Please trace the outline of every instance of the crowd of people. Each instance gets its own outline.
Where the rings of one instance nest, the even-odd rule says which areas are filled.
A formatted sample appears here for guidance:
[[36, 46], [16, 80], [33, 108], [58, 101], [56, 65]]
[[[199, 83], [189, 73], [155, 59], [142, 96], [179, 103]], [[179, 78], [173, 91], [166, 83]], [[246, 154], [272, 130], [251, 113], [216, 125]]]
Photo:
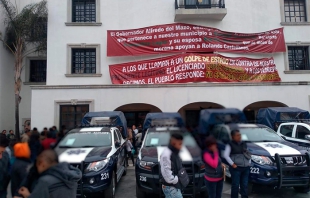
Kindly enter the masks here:
[[142, 124], [140, 124], [137, 129], [136, 125], [133, 125], [130, 129], [130, 127], [127, 128], [128, 136], [126, 144], [127, 158], [126, 163], [128, 167], [129, 165], [128, 160], [131, 159], [132, 161], [133, 167], [134, 165], [134, 155], [137, 151], [137, 147], [140, 146], [142, 139]]
[[[160, 170], [162, 178], [161, 182], [163, 191], [166, 198], [182, 198], [181, 189], [186, 187], [186, 183], [189, 179], [182, 165], [182, 161], [178, 155], [183, 143], [183, 137], [179, 134], [172, 134], [169, 145], [163, 152], [160, 157]], [[234, 129], [231, 133], [232, 141], [226, 145], [223, 158], [229, 163], [229, 170], [231, 174], [232, 183], [231, 192], [231, 198], [238, 198], [240, 193], [242, 198], [248, 198], [248, 181], [251, 163], [251, 155], [247, 148], [246, 143], [242, 142], [240, 132]], [[225, 176], [225, 166], [222, 162], [219, 153], [216, 139], [210, 135], [205, 141], [205, 146], [206, 148], [203, 153], [203, 160], [205, 164], [205, 183], [208, 195], [209, 198], [221, 198], [222, 196], [223, 184]]]
[[[6, 198], [8, 185], [11, 181], [11, 193], [14, 198], [44, 198], [55, 197], [59, 198], [76, 196], [77, 183], [82, 177], [80, 170], [73, 167], [66, 163], [59, 163], [57, 154], [51, 149], [55, 143], [63, 138], [67, 131], [64, 125], [59, 132], [55, 126], [49, 129], [45, 128], [40, 134], [36, 128], [26, 131], [21, 137], [21, 141], [17, 142], [14, 131], [10, 130], [8, 134], [4, 129], [0, 136], [0, 198]], [[181, 190], [189, 179], [182, 166], [182, 161], [178, 155], [183, 143], [183, 136], [179, 134], [172, 134], [169, 145], [163, 152], [160, 157], [160, 172], [162, 176], [161, 182], [163, 192], [167, 198], [178, 198], [183, 197]], [[228, 162], [232, 180], [231, 194], [231, 198], [237, 198], [240, 192], [242, 198], [248, 198], [248, 180], [251, 162], [251, 156], [245, 143], [241, 141], [241, 134], [237, 129], [231, 132], [232, 141], [226, 145], [223, 157]], [[205, 166], [205, 183], [209, 198], [222, 198], [223, 183], [225, 176], [225, 167], [222, 163], [217, 146], [217, 142], [214, 137], [210, 136], [205, 139], [205, 149], [202, 156]], [[142, 125], [137, 128], [134, 124], [132, 128], [128, 128], [128, 136], [126, 145], [127, 155], [127, 167], [129, 158], [134, 165], [134, 152], [139, 144], [137, 136], [142, 135]]]
[[56, 197], [60, 198], [69, 196], [70, 197], [75, 197], [77, 185], [77, 181], [81, 178], [81, 174], [80, 170], [73, 167], [66, 163], [58, 163], [58, 157], [55, 151], [51, 150], [55, 144], [63, 138], [67, 131], [64, 125], [59, 132], [55, 126], [54, 126], [49, 129], [45, 128], [40, 134], [36, 127], [31, 130], [26, 130], [24, 134], [22, 134], [19, 142], [13, 130], [10, 130], [8, 134], [6, 130], [3, 130], [0, 136], [0, 198], [6, 198], [8, 193], [7, 191], [9, 183], [11, 182], [11, 193], [14, 198], [36, 198], [40, 197], [45, 198]]

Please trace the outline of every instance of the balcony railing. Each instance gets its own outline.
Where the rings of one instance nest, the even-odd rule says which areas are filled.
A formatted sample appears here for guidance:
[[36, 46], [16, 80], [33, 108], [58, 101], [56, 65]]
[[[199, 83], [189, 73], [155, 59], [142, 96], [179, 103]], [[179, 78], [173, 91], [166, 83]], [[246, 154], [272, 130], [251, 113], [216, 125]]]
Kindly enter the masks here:
[[175, 9], [185, 8], [186, 9], [199, 9], [216, 8], [225, 8], [225, 0], [175, 0]]
[[200, 19], [207, 20], [214, 20], [221, 21], [225, 17], [227, 13], [227, 9], [225, 7], [225, 0], [175, 0], [175, 17], [174, 21], [176, 22], [184, 20], [195, 20], [197, 19], [202, 20]]

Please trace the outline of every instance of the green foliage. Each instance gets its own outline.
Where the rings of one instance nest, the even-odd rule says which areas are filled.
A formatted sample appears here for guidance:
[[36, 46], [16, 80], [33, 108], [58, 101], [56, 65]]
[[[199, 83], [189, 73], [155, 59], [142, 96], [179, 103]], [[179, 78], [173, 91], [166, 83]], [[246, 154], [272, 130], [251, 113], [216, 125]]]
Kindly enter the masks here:
[[[0, 0], [0, 6], [4, 9], [5, 17], [4, 23], [6, 27], [4, 38], [0, 37], [4, 43], [7, 49], [8, 49], [13, 53], [20, 50], [25, 53], [30, 53], [42, 51], [45, 51], [47, 46], [47, 16], [48, 18], [47, 4], [46, 0], [44, 0], [38, 3], [30, 4], [26, 6], [19, 12], [15, 5], [9, 0]], [[27, 47], [31, 44], [32, 48], [28, 51]], [[21, 47], [22, 49], [17, 49], [17, 46]]]

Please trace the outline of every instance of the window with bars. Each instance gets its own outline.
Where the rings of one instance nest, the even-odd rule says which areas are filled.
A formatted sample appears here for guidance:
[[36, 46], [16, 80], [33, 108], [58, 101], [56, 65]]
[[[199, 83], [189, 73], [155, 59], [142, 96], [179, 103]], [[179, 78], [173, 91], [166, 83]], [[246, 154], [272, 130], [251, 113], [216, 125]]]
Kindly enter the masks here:
[[30, 77], [29, 81], [32, 82], [46, 82], [46, 60], [30, 60]]
[[288, 51], [289, 69], [292, 70], [310, 70], [309, 63], [309, 47], [307, 46], [293, 46], [289, 47], [288, 46]]
[[73, 0], [72, 5], [72, 22], [96, 22], [96, 0]]
[[284, 0], [284, 6], [285, 22], [305, 22], [307, 21], [306, 10], [306, 4], [305, 0]]
[[78, 49], [74, 48], [76, 49], [72, 49], [72, 74], [84, 74], [82, 73], [89, 74], [96, 74], [96, 49], [94, 48], [88, 48]]
[[82, 119], [87, 112], [89, 112], [89, 105], [60, 105], [60, 126], [61, 126], [65, 125], [67, 129], [71, 129], [75, 128], [81, 124]]

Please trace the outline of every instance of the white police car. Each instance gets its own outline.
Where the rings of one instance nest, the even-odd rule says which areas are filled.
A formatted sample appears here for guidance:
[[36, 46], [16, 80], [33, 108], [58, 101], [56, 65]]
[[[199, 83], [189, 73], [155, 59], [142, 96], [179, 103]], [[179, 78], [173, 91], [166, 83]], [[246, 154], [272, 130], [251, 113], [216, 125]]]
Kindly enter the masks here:
[[78, 191], [82, 197], [93, 197], [97, 196], [99, 197], [114, 198], [115, 196], [115, 188], [117, 183], [126, 172], [125, 159], [126, 159], [125, 146], [126, 141], [122, 136], [118, 128], [114, 127], [89, 127], [85, 128], [78, 128], [70, 131], [59, 143], [55, 148], [55, 150], [59, 156], [59, 162], [67, 162], [81, 170], [83, 174], [82, 180], [79, 182]]

